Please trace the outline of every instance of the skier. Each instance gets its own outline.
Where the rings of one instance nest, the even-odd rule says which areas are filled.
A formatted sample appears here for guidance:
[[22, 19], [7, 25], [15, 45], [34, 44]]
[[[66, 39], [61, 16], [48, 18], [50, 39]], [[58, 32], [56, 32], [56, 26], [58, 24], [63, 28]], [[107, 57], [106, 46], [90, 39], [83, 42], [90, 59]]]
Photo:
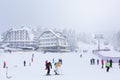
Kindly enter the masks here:
[[25, 66], [26, 66], [26, 62], [25, 59], [23, 63], [24, 65]]
[[104, 60], [103, 59], [101, 60], [102, 68], [104, 68]]
[[95, 65], [95, 59], [94, 58], [92, 59], [93, 65]]
[[4, 61], [3, 66], [3, 68], [6, 68], [6, 61]]
[[80, 54], [80, 58], [82, 58], [82, 54]]
[[55, 75], [59, 75], [59, 71], [60, 63], [59, 61], [54, 64], [55, 66], [55, 71], [54, 69]]
[[33, 62], [33, 58], [31, 58], [31, 62]]
[[32, 58], [34, 58], [34, 52], [32, 55]]
[[107, 67], [106, 71], [109, 72], [110, 67], [110, 63], [107, 59], [106, 64], [106, 69]]
[[92, 66], [93, 62], [93, 61], [94, 60], [90, 59], [90, 63]]
[[112, 69], [112, 64], [113, 62], [111, 58], [109, 62], [110, 62], [110, 66]]
[[63, 64], [63, 60], [61, 59], [60, 63], [61, 61], [61, 66]]
[[45, 75], [50, 75], [50, 67], [52, 70], [52, 66], [51, 62], [48, 62], [46, 65], [47, 70], [47, 74]]
[[97, 59], [97, 65], [99, 65], [99, 59]]
[[119, 61], [119, 65], [118, 63], [119, 66], [119, 70], [120, 68], [120, 58]]

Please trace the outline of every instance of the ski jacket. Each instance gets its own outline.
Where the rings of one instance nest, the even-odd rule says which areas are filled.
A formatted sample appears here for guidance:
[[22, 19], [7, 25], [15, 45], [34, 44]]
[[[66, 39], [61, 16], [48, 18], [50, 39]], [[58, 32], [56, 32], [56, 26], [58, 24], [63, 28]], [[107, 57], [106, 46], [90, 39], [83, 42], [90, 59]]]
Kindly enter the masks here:
[[110, 62], [106, 62], [106, 67], [110, 67]]
[[50, 69], [51, 68], [52, 70], [52, 66], [51, 62], [48, 62], [46, 65], [47, 70], [49, 68]]
[[55, 64], [55, 68], [58, 68], [60, 66], [60, 62], [56, 62]]
[[104, 65], [104, 60], [101, 60], [102, 65]]
[[6, 61], [4, 61], [4, 65], [6, 65]]

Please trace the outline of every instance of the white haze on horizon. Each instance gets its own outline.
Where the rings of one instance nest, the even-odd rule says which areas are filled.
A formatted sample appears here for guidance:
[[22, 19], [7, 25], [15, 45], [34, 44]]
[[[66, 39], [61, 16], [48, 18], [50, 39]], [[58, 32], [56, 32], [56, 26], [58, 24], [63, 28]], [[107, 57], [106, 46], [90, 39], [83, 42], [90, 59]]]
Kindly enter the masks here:
[[30, 27], [35, 28], [39, 26], [39, 25], [46, 28], [50, 28], [65, 29], [65, 28], [70, 29], [70, 28], [75, 30], [77, 32], [92, 32], [96, 33], [103, 32], [116, 32], [120, 30], [120, 4], [119, 6], [120, 1], [118, 0], [18, 0], [9, 0], [11, 1], [4, 0], [0, 0], [0, 31], [1, 29], [0, 34], [5, 31], [13, 27], [27, 26]]

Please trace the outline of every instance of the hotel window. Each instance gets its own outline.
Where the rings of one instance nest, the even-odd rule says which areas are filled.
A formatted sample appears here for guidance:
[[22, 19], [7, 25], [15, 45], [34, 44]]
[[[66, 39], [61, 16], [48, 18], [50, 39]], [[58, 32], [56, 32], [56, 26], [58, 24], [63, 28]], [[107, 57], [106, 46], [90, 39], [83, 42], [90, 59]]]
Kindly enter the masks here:
[[28, 40], [28, 35], [26, 30], [26, 40]]

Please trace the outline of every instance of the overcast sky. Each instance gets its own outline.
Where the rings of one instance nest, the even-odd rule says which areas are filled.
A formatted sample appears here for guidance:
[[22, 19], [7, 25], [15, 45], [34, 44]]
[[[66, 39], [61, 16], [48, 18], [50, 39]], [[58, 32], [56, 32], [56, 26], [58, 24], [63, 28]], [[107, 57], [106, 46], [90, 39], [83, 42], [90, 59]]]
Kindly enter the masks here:
[[40, 25], [41, 26], [46, 27], [50, 27], [63, 28], [67, 27], [68, 28], [72, 28], [76, 30], [77, 31], [83, 31], [87, 32], [98, 31], [98, 32], [103, 31], [115, 31], [120, 30], [120, 0], [0, 0], [0, 33], [12, 27], [28, 26], [35, 27]]

